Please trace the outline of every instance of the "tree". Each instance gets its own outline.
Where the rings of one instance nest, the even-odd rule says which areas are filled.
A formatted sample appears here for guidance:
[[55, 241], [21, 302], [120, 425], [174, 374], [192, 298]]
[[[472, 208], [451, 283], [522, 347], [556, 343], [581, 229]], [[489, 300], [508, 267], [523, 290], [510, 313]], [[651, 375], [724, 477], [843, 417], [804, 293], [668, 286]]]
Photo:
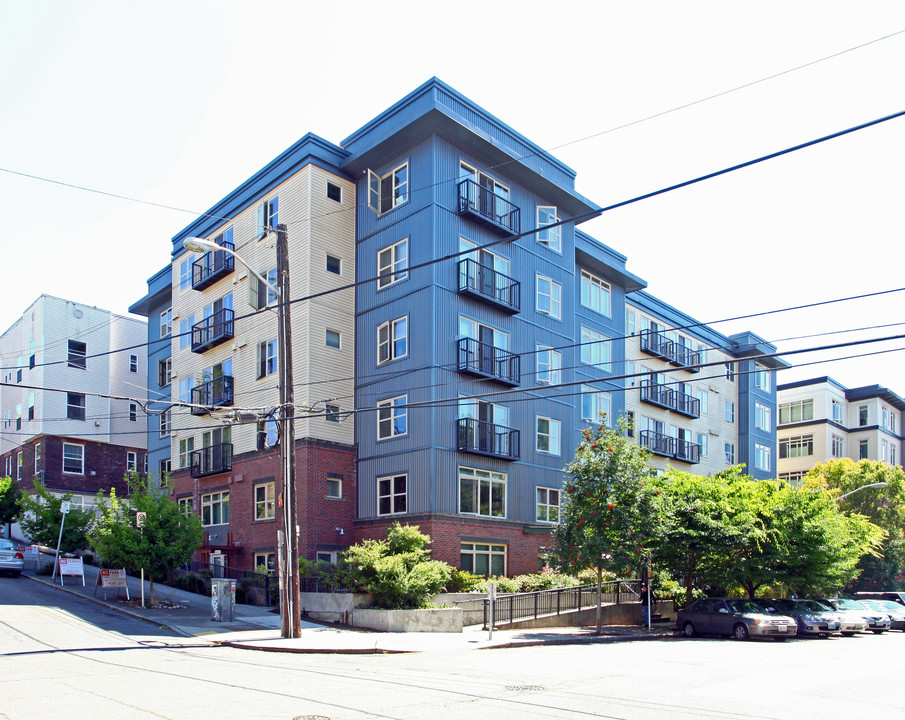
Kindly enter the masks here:
[[40, 480], [34, 480], [35, 496], [30, 496], [23, 492], [21, 496], [21, 506], [22, 512], [20, 522], [25, 534], [32, 542], [56, 549], [59, 538], [61, 553], [70, 553], [85, 549], [89, 546], [88, 534], [95, 521], [95, 516], [91, 510], [85, 510], [73, 505], [66, 517], [61, 537], [60, 532], [63, 515], [61, 511], [62, 501], [72, 501], [72, 493], [68, 492], [58, 497], [49, 492]]
[[[572, 573], [589, 568], [597, 569], [598, 594], [604, 568], [621, 576], [639, 571], [647, 562], [651, 540], [660, 531], [660, 514], [659, 491], [652, 480], [648, 451], [625, 437], [626, 424], [622, 421], [614, 430], [601, 425], [584, 430], [574, 458], [567, 468], [570, 476], [564, 483], [565, 499], [560, 516], [560, 524], [553, 529], [560, 567]], [[598, 632], [600, 632], [600, 610], [598, 602]]]
[[21, 492], [17, 484], [13, 482], [11, 478], [6, 478], [0, 477], [0, 525], [4, 525], [13, 522], [19, 514], [21, 509], [20, 498]]
[[[200, 516], [185, 511], [169, 498], [169, 480], [163, 477], [159, 486], [134, 472], [126, 476], [130, 494], [125, 500], [118, 497], [112, 488], [108, 500], [100, 492], [96, 505], [101, 515], [91, 536], [91, 543], [106, 564], [116, 567], [124, 567], [135, 571], [144, 568], [150, 582], [149, 600], [153, 598], [153, 579], [163, 577], [167, 571], [187, 562], [201, 545], [204, 536]], [[146, 514], [143, 528], [136, 527], [136, 516], [140, 511]]]

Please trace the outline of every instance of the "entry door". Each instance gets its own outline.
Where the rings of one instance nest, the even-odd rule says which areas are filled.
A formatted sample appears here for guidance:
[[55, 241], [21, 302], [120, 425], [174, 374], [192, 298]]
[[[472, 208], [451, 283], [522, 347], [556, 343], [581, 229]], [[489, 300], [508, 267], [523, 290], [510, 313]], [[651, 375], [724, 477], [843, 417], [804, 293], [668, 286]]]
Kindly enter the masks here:
[[221, 578], [225, 577], [225, 555], [224, 555], [218, 551], [213, 553], [209, 556], [210, 564], [210, 569], [213, 577], [217, 578]]

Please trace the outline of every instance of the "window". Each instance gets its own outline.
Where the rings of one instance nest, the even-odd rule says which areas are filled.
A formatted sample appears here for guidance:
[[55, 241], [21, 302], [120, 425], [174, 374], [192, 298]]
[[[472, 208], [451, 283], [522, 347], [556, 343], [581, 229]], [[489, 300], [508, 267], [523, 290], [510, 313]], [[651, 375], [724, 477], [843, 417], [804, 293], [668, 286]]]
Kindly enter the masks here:
[[807, 471], [797, 471], [793, 472], [779, 473], [779, 479], [797, 487], [800, 486]]
[[832, 434], [831, 443], [831, 449], [832, 457], [837, 458], [843, 457], [844, 453], [844, 442], [843, 438]]
[[560, 490], [551, 488], [538, 487], [536, 490], [536, 521], [556, 523], [559, 522], [560, 500]]
[[603, 392], [590, 385], [581, 385], [581, 419], [590, 422], [601, 423], [608, 426], [612, 407], [609, 393]]
[[459, 467], [459, 512], [463, 514], [470, 514], [491, 517], [506, 517], [506, 475], [501, 473], [464, 467]]
[[561, 381], [561, 353], [545, 346], [537, 346], [537, 382], [545, 384], [559, 384]]
[[256, 552], [254, 555], [254, 563], [256, 571], [262, 568], [269, 573], [275, 572], [276, 568], [276, 554], [272, 552]]
[[407, 476], [402, 474], [394, 476], [378, 478], [377, 483], [378, 499], [378, 515], [387, 515], [407, 512]]
[[326, 496], [329, 498], [342, 498], [342, 488], [343, 476], [340, 474], [332, 472], [328, 472], [326, 482]]
[[325, 407], [324, 418], [326, 422], [337, 423], [341, 422], [340, 407], [336, 405], [326, 404]]
[[179, 267], [179, 287], [180, 291], [184, 291], [190, 286], [192, 278], [192, 260], [191, 257], [181, 261]]
[[341, 259], [337, 257], [328, 254], [326, 257], [326, 270], [331, 273], [338, 275], [342, 275], [341, 268]]
[[[259, 273], [263, 279], [252, 276], [249, 280], [248, 291], [249, 289], [249, 305], [255, 309], [260, 310], [276, 302], [277, 294], [272, 288], [277, 288], [278, 278], [277, 269], [274, 267], [269, 269], [262, 269]], [[263, 280], [267, 280], [266, 284]]]
[[735, 382], [735, 363], [725, 363], [725, 376], [727, 380], [731, 382]]
[[897, 464], [897, 448], [894, 443], [890, 443], [890, 458], [889, 460], [890, 464], [895, 465]]
[[889, 443], [885, 440], [881, 440], [880, 445], [880, 455], [879, 460], [883, 462], [888, 462], [889, 448]]
[[138, 405], [135, 403], [129, 403], [129, 422], [136, 422], [137, 420]]
[[278, 445], [279, 431], [277, 420], [269, 419], [268, 420], [258, 421], [257, 425], [256, 440], [256, 450], [262, 450], [267, 449]]
[[859, 425], [860, 427], [864, 427], [868, 425], [869, 418], [867, 405], [863, 405], [858, 407]]
[[869, 455], [869, 440], [859, 440], [859, 459], [868, 459]]
[[206, 526], [224, 524], [229, 524], [229, 492], [217, 492], [201, 496], [201, 508], [202, 524]]
[[380, 324], [377, 329], [377, 363], [380, 364], [407, 356], [407, 316]]
[[754, 376], [754, 384], [757, 389], [769, 392], [771, 388], [770, 377], [770, 371], [760, 365], [756, 365]]
[[735, 465], [735, 447], [734, 443], [724, 442], [724, 457], [726, 465]]
[[696, 433], [697, 445], [699, 446], [700, 458], [702, 459], [707, 458], [708, 448], [708, 437], [706, 433]]
[[161, 313], [160, 314], [160, 337], [165, 338], [173, 334], [173, 308], [168, 308]]
[[133, 451], [127, 451], [126, 456], [126, 472], [137, 472], [138, 468], [138, 459], [137, 452]]
[[277, 196], [272, 199], [265, 201], [258, 206], [258, 239], [264, 238], [271, 232], [276, 232], [276, 227], [279, 223], [279, 200]]
[[6, 470], [5, 473], [5, 477], [12, 477], [12, 455], [6, 456], [5, 463]]
[[837, 400], [832, 400], [832, 418], [834, 422], [839, 423], [843, 423], [843, 406], [841, 402]]
[[341, 346], [341, 333], [337, 331], [329, 329], [326, 329], [325, 338], [325, 343], [327, 347], [331, 347], [339, 349]]
[[326, 196], [327, 198], [337, 202], [342, 202], [342, 194], [341, 187], [335, 184], [328, 181], [326, 185]]
[[803, 435], [779, 439], [779, 459], [811, 456], [814, 454], [813, 435]]
[[255, 521], [275, 519], [275, 485], [274, 481], [254, 486], [255, 516]]
[[707, 415], [709, 411], [709, 393], [707, 389], [695, 389], [694, 396], [698, 399], [700, 408], [700, 415]]
[[506, 574], [506, 545], [500, 545], [469, 543], [460, 543], [460, 569], [474, 574], [486, 576], [501, 576]]
[[814, 416], [814, 402], [812, 398], [803, 400], [784, 403], [779, 406], [779, 424], [782, 425], [813, 420]]
[[277, 372], [278, 368], [278, 344], [277, 340], [259, 342], [258, 349], [258, 367], [257, 378], [260, 379]]
[[732, 401], [726, 400], [724, 404], [724, 419], [726, 422], [735, 423], [735, 403]]
[[159, 462], [159, 476], [162, 480], [167, 478], [171, 470], [171, 459], [165, 459], [160, 461]]
[[192, 328], [195, 323], [195, 318], [193, 314], [185, 320], [181, 320], [179, 326], [179, 348], [182, 349], [189, 347], [191, 340]]
[[598, 277], [588, 272], [583, 270], [581, 274], [581, 284], [580, 293], [582, 305], [591, 309], [608, 317], [611, 316], [611, 290], [610, 285]]
[[378, 440], [401, 436], [407, 434], [407, 394], [376, 403], [378, 410], [377, 416], [378, 426], [377, 436]]
[[557, 214], [557, 208], [554, 206], [537, 206], [537, 241], [551, 249], [561, 253], [561, 230], [562, 226], [558, 225], [554, 227], [545, 227], [559, 222], [559, 218]]
[[23, 478], [23, 474], [24, 454], [21, 450], [17, 454], [17, 480], [22, 482]]
[[180, 379], [179, 384], [179, 400], [186, 403], [191, 403], [192, 399], [192, 390], [194, 386], [194, 377], [189, 377]]
[[536, 450], [539, 452], [556, 455], [560, 455], [561, 445], [561, 421], [542, 416], [537, 416], [536, 421]]
[[42, 469], [42, 442], [36, 442], [34, 448], [34, 468], [35, 474], [40, 473]]
[[761, 430], [769, 432], [772, 428], [771, 415], [771, 408], [759, 403], [755, 403], [755, 427]]
[[337, 565], [337, 551], [326, 551], [318, 550], [315, 554], [315, 561], [318, 563], [326, 563], [332, 565]]
[[16, 430], [21, 430], [22, 426], [22, 408], [21, 404], [16, 404]]
[[610, 344], [607, 337], [602, 334], [589, 328], [581, 327], [581, 338], [580, 359], [582, 363], [594, 365], [600, 369], [607, 370], [611, 360], [611, 353]]
[[897, 417], [894, 411], [890, 410], [891, 409], [882, 405], [881, 412], [881, 427], [894, 433], [896, 432], [896, 424]]
[[408, 239], [406, 238], [378, 251], [378, 280], [377, 285], [379, 289], [383, 288], [395, 283], [406, 279], [408, 274], [405, 270], [408, 266]]
[[549, 278], [538, 274], [537, 279], [537, 291], [536, 308], [538, 312], [548, 315], [556, 319], [561, 319], [561, 307], [562, 289], [560, 285]]
[[86, 343], [69, 339], [68, 344], [68, 366], [73, 368], [86, 369], [86, 355], [87, 357]]
[[771, 471], [771, 450], [768, 446], [757, 443], [755, 445], [755, 469], [763, 471]]
[[179, 468], [186, 468], [190, 466], [191, 460], [191, 454], [194, 449], [194, 438], [192, 437], [179, 440]]
[[29, 369], [33, 369], [36, 364], [36, 358], [35, 341], [30, 341], [29, 346], [29, 361], [28, 365]]
[[407, 201], [408, 197], [408, 164], [404, 163], [381, 177], [372, 171], [368, 170], [369, 207], [380, 215]]
[[134, 354], [130, 354], [129, 367], [129, 371], [132, 373], [138, 373], [138, 356]]
[[160, 437], [166, 437], [170, 435], [171, 427], [171, 412], [169, 409], [160, 413], [159, 418], [159, 433]]
[[169, 385], [171, 383], [172, 371], [172, 358], [166, 358], [166, 359], [158, 361], [158, 384], [162, 387]]
[[84, 456], [85, 446], [63, 442], [63, 462], [62, 471], [66, 474], [75, 474], [84, 475]]
[[67, 418], [77, 420], [86, 420], [86, 398], [85, 394], [79, 393], [67, 392]]

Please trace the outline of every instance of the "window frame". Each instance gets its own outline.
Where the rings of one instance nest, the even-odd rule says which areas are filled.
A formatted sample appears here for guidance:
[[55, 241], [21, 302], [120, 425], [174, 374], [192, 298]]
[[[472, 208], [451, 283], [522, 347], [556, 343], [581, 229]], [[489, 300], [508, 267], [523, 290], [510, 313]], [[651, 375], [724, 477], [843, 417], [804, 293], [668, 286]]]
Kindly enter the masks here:
[[[85, 370], [87, 367], [87, 343], [77, 340], [69, 339], [68, 344], [67, 367]], [[21, 367], [21, 358], [19, 358], [19, 363]], [[22, 380], [20, 376], [17, 381]], [[19, 372], [21, 375], [21, 368]]]
[[[487, 577], [499, 575], [505, 576], [507, 572], [508, 558], [508, 546], [504, 544], [492, 543], [478, 543], [470, 542], [466, 543], [460, 542], [460, 569], [476, 574], [482, 574], [477, 571], [477, 557], [487, 555]], [[502, 558], [502, 568], [494, 562], [494, 558]], [[466, 556], [470, 558], [470, 570], [463, 560]]]
[[[580, 410], [581, 420], [585, 422], [601, 423], [600, 408], [601, 402], [606, 405], [606, 410], [602, 411], [605, 415], [603, 424], [608, 427], [611, 425], [610, 420], [612, 413], [612, 398], [610, 393], [599, 389], [591, 385], [583, 385], [580, 386], [581, 394], [580, 403], [581, 405]], [[597, 411], [594, 417], [588, 417], [585, 400], [591, 398], [590, 402]]]
[[812, 457], [814, 454], [814, 434], [800, 435], [786, 437], [778, 439], [778, 453], [779, 459], [791, 459], [805, 457]]
[[[325, 267], [325, 271], [338, 276], [342, 276], [342, 259], [339, 257], [326, 252]], [[332, 269], [331, 265], [335, 265], [336, 269]]]
[[[397, 318], [386, 321], [377, 326], [377, 366], [398, 360], [408, 356], [408, 314]], [[385, 332], [385, 339], [380, 337]]]
[[772, 470], [772, 452], [770, 447], [759, 443], [754, 443], [755, 469], [760, 471], [769, 472]]
[[275, 481], [268, 481], [254, 484], [253, 491], [254, 522], [269, 521], [276, 519], [276, 486]]
[[[561, 505], [562, 493], [561, 489], [541, 486], [537, 486], [535, 496], [535, 505], [536, 509], [535, 516], [535, 521], [555, 524], [559, 524], [561, 516]], [[555, 518], [550, 518], [550, 510], [555, 508]], [[555, 493], [555, 503], [551, 501], [551, 494]], [[543, 518], [541, 511], [542, 507], [544, 509]]]
[[772, 413], [770, 407], [759, 402], [755, 402], [755, 413], [754, 424], [755, 428], [767, 432], [772, 432]]
[[[562, 286], [551, 278], [540, 274], [536, 274], [536, 311], [560, 321], [562, 317]], [[548, 284], [548, 288], [542, 289], [542, 284]], [[548, 307], [544, 307], [545, 303]]]
[[[561, 219], [558, 215], [558, 208], [554, 205], [538, 205], [536, 208], [537, 242], [555, 252], [562, 254], [562, 225], [549, 226], [559, 222]], [[542, 213], [547, 217], [542, 219]]]
[[[325, 347], [337, 349], [342, 349], [342, 332], [329, 328], [325, 328]], [[335, 344], [331, 343], [331, 333], [335, 338]]]
[[342, 204], [342, 187], [337, 184], [326, 180], [326, 192], [325, 194], [326, 198]]
[[[560, 456], [562, 451], [562, 422], [558, 419], [542, 415], [536, 415], [536, 421], [535, 425], [536, 433], [536, 444], [535, 448], [537, 452], [548, 455]], [[542, 422], [547, 422], [547, 428], [546, 432], [542, 432], [541, 425]], [[546, 449], [542, 448], [542, 444], [546, 444]], [[541, 442], [545, 437], [546, 443]]]
[[258, 241], [262, 239], [272, 232], [276, 232], [276, 228], [279, 223], [279, 195], [276, 195], [271, 198], [264, 200], [258, 205], [257, 236]]
[[[325, 497], [332, 499], [343, 499], [343, 483], [344, 477], [340, 473], [328, 472], [326, 478], [326, 483]], [[331, 492], [331, 482], [339, 489], [335, 494]]]
[[[67, 406], [67, 419], [71, 420], [86, 421], [87, 417], [87, 397], [85, 393], [67, 392], [66, 402]], [[72, 402], [80, 398], [81, 402]]]
[[562, 358], [562, 353], [549, 346], [540, 345], [536, 345], [536, 381], [538, 384], [557, 385], [561, 384]]
[[735, 443], [724, 441], [724, 460], [726, 464], [731, 466], [736, 464], [736, 448]]
[[[85, 475], [85, 444], [63, 442], [62, 447], [62, 473], [72, 475]], [[79, 471], [71, 470], [67, 470], [67, 448], [78, 448], [79, 452], [78, 451]], [[71, 453], [68, 459], [71, 461], [75, 458]]]
[[[377, 477], [376, 487], [377, 501], [376, 510], [378, 516], [398, 515], [407, 513], [407, 473], [399, 473], [391, 475]], [[398, 481], [402, 481], [402, 489], [398, 490]], [[388, 509], [382, 510], [385, 502]], [[387, 490], [384, 492], [384, 485]]]
[[138, 453], [135, 451], [126, 451], [126, 472], [138, 472]]
[[[202, 527], [209, 527], [221, 525], [228, 525], [230, 522], [230, 492], [227, 490], [202, 494], [200, 498], [202, 523]], [[217, 522], [213, 522], [215, 513], [219, 516]]]
[[[495, 471], [463, 466], [459, 466], [457, 475], [458, 487], [458, 514], [496, 519], [506, 519], [508, 502], [508, 474]], [[477, 491], [473, 496], [476, 507], [474, 511], [463, 509], [463, 480], [472, 483]], [[502, 489], [501, 513], [494, 513], [494, 487]], [[481, 513], [481, 492], [483, 483], [487, 483], [488, 496], [487, 513]]]
[[[606, 317], [612, 317], [612, 288], [610, 284], [598, 276], [582, 268], [580, 279], [580, 305]], [[604, 300], [598, 303], [594, 302], [595, 294]]]
[[169, 306], [166, 310], [162, 310], [160, 314], [160, 337], [161, 339], [170, 337], [173, 333], [173, 308]]
[[257, 349], [258, 356], [257, 361], [257, 380], [263, 379], [279, 372], [279, 344], [277, 339], [259, 341]]
[[408, 276], [409, 248], [409, 238], [406, 237], [377, 251], [377, 289], [381, 290], [402, 281], [406, 280]]
[[[408, 159], [381, 176], [372, 170], [368, 169], [367, 189], [368, 195], [368, 207], [380, 217], [408, 201], [409, 197], [409, 163]], [[404, 179], [398, 180], [397, 175], [402, 175]]]
[[[587, 326], [580, 326], [580, 338], [579, 359], [582, 364], [589, 365], [606, 372], [611, 372], [612, 358], [611, 338]], [[599, 362], [594, 362], [594, 353], [600, 353], [601, 356]]]
[[[377, 410], [377, 440], [387, 440], [407, 435], [407, 393], [380, 401], [376, 404]], [[401, 417], [402, 431], [397, 433], [397, 424]], [[385, 433], [385, 429], [389, 429], [389, 434]]]

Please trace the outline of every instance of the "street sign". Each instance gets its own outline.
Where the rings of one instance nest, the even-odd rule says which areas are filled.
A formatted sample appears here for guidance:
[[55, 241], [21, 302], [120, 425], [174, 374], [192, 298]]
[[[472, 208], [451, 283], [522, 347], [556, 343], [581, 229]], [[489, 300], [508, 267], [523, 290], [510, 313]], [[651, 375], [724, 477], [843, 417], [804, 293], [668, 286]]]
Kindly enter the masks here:
[[100, 569], [100, 575], [101, 585], [105, 588], [127, 588], [127, 578], [125, 569]]
[[136, 512], [136, 527], [143, 528], [145, 524], [147, 513], [145, 512]]
[[83, 587], [85, 585], [84, 570], [83, 562], [81, 558], [59, 558], [60, 580], [63, 586], [63, 576], [67, 575], [74, 576], [80, 576], [82, 579]]
[[61, 502], [61, 513], [64, 515], [70, 512], [71, 505], [70, 501], [65, 500]]

